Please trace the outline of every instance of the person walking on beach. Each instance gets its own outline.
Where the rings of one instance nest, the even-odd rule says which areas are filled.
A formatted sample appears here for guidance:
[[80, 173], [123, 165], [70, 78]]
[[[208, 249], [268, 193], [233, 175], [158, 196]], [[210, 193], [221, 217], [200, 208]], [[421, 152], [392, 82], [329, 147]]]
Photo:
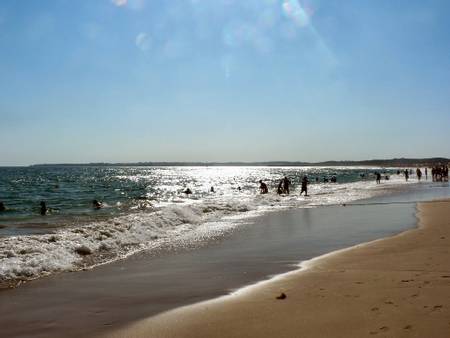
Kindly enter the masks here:
[[307, 177], [308, 176], [303, 176], [303, 178], [301, 182], [301, 190], [300, 194], [301, 196], [303, 192], [305, 192], [305, 196], [308, 196], [307, 191], [307, 184], [309, 183]]
[[381, 174], [379, 172], [375, 172], [376, 178], [376, 183], [379, 184], [381, 183]]
[[289, 194], [290, 192], [289, 187], [291, 183], [289, 179], [285, 176], [282, 181], [283, 181], [283, 190], [285, 194]]
[[260, 185], [260, 193], [263, 194], [267, 194], [268, 192], [268, 188], [266, 184], [261, 180], [259, 181]]
[[409, 174], [408, 169], [405, 169], [404, 173], [405, 177], [405, 179], [407, 182], [409, 178]]
[[425, 169], [425, 178], [427, 181], [428, 177], [428, 171], [426, 167]]

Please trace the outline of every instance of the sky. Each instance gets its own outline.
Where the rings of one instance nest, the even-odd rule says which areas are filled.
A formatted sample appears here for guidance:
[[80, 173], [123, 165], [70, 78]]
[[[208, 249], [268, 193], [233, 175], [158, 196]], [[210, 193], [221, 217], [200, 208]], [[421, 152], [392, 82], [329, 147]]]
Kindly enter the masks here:
[[377, 158], [450, 156], [450, 1], [382, 0], [168, 0], [1, 0], [0, 5], [0, 165], [24, 165], [40, 163], [130, 162], [143, 161], [262, 161], [279, 160], [296, 161], [359, 160]]

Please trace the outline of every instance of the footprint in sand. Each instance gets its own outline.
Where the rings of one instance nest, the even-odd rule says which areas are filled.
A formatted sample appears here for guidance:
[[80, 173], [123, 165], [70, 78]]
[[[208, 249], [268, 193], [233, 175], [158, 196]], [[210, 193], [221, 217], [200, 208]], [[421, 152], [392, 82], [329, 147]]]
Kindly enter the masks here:
[[380, 326], [379, 330], [385, 332], [389, 330], [389, 327], [385, 326], [381, 327]]
[[387, 304], [392, 305], [395, 304], [391, 301], [385, 301], [384, 303]]
[[412, 325], [407, 325], [402, 329], [408, 330], [412, 328]]
[[375, 307], [371, 308], [371, 311], [377, 311], [380, 309], [378, 307]]
[[403, 279], [405, 280], [401, 280], [401, 282], [411, 282], [415, 280], [413, 279]]

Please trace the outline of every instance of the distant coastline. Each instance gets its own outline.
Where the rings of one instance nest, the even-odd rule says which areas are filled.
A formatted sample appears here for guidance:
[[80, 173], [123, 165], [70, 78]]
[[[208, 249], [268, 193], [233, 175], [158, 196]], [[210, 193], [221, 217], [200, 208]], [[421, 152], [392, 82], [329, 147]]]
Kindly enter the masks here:
[[382, 159], [376, 159], [356, 161], [334, 161], [312, 162], [290, 161], [272, 161], [250, 162], [241, 162], [237, 161], [233, 162], [132, 162], [110, 163], [98, 162], [100, 163], [66, 163], [44, 164], [35, 164], [28, 166], [30, 167], [81, 166], [146, 166], [153, 167], [176, 166], [202, 166], [206, 167], [211, 166], [271, 166], [275, 167], [282, 166], [296, 166], [300, 167], [309, 166], [369, 166], [392, 167], [430, 166], [446, 164], [450, 162], [450, 158], [438, 157], [431, 158], [404, 158]]

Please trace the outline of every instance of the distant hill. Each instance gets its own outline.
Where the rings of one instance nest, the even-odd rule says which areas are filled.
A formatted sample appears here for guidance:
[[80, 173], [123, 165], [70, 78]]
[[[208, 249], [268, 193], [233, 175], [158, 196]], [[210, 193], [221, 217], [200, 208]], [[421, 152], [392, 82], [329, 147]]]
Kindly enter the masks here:
[[419, 159], [405, 158], [383, 159], [377, 159], [357, 161], [335, 161], [313, 162], [285, 161], [250, 162], [145, 162], [123, 163], [98, 163], [76, 164], [63, 163], [61, 164], [39, 164], [31, 165], [31, 167], [69, 166], [300, 166], [368, 166], [391, 167], [404, 167], [427, 166], [440, 165], [449, 163], [450, 159], [441, 157], [437, 157], [433, 158], [423, 158]]

